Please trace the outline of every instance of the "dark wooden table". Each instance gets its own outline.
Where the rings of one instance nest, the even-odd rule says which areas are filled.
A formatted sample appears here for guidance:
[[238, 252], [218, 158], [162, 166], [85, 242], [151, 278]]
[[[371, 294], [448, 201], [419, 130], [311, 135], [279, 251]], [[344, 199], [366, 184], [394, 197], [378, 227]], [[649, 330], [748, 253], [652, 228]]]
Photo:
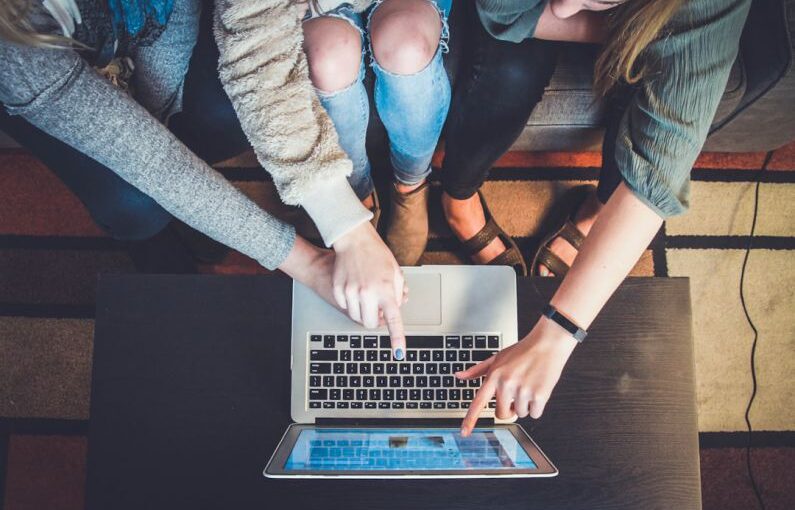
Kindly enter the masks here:
[[[260, 473], [289, 422], [290, 281], [277, 277], [141, 276], [104, 276], [99, 284], [94, 355], [88, 463], [87, 496], [89, 509], [328, 509], [481, 509], [693, 509], [701, 507], [690, 302], [687, 279], [629, 279], [618, 291], [593, 326], [590, 338], [575, 351], [541, 421], [523, 423], [561, 471], [554, 479], [393, 481], [319, 480], [269, 480]], [[550, 279], [524, 279], [519, 282], [519, 336], [526, 334], [557, 284]]]

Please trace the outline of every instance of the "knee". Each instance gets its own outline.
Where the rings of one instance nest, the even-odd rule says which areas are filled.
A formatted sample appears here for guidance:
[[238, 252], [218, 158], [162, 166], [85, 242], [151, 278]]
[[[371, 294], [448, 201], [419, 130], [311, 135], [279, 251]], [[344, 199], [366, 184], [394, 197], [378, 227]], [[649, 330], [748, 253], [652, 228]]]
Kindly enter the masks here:
[[438, 12], [427, 0], [386, 0], [374, 13], [371, 22], [371, 35], [373, 55], [376, 61], [385, 70], [396, 74], [405, 75], [417, 73], [426, 67], [435, 55], [440, 40], [442, 27]]
[[106, 200], [101, 204], [96, 204], [91, 211], [92, 217], [106, 233], [115, 239], [125, 241], [138, 241], [148, 239], [154, 236], [164, 229], [173, 218], [170, 214], [157, 204], [153, 199], [133, 188], [129, 188], [108, 195]]
[[310, 78], [314, 86], [318, 89], [325, 92], [332, 92], [341, 90], [349, 86], [358, 78], [362, 57], [361, 36], [357, 29], [352, 26], [347, 21], [331, 17], [322, 17], [307, 21], [304, 25], [304, 50], [308, 58]]

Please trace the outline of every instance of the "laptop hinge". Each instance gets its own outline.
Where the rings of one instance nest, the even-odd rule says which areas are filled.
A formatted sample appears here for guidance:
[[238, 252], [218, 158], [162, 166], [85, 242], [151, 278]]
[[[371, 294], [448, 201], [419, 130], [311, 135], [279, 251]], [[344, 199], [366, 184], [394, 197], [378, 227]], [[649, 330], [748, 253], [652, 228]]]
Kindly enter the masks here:
[[[461, 418], [316, 418], [315, 423], [319, 425], [343, 426], [347, 427], [356, 426], [412, 426], [421, 427], [434, 426], [453, 427], [458, 428], [461, 424]], [[493, 418], [482, 418], [477, 421], [476, 426], [481, 427], [487, 427], [494, 426], [495, 423]]]

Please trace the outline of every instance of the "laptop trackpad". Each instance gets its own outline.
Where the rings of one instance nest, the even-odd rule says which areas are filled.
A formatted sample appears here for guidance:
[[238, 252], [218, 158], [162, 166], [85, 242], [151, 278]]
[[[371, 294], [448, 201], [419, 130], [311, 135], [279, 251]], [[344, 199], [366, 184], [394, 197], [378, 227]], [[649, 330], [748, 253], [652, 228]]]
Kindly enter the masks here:
[[405, 325], [423, 325], [427, 326], [434, 325], [441, 325], [442, 318], [441, 309], [441, 275], [437, 273], [410, 273], [405, 275], [409, 291], [409, 301], [402, 306], [402, 315]]

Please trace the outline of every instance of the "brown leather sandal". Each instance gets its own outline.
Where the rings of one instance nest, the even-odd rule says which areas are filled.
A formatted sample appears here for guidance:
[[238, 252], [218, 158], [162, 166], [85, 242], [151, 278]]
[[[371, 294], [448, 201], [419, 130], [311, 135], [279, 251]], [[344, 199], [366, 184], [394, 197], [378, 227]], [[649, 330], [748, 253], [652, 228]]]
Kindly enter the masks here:
[[542, 227], [543, 236], [532, 262], [531, 271], [532, 276], [538, 276], [538, 265], [544, 265], [557, 277], [564, 277], [571, 267], [550, 249], [550, 244], [556, 237], [561, 237], [579, 251], [586, 236], [576, 227], [573, 220], [582, 205], [589, 196], [596, 193], [596, 188], [592, 185], [582, 185], [570, 189], [561, 197], [545, 220], [546, 228]]
[[489, 262], [488, 265], [504, 265], [511, 266], [521, 276], [527, 276], [527, 268], [526, 263], [517, 244], [496, 222], [491, 214], [483, 196], [479, 190], [478, 195], [486, 217], [486, 225], [476, 234], [466, 241], [462, 241], [463, 250], [469, 259], [482, 250], [492, 242], [495, 238], [499, 238], [508, 248]]

